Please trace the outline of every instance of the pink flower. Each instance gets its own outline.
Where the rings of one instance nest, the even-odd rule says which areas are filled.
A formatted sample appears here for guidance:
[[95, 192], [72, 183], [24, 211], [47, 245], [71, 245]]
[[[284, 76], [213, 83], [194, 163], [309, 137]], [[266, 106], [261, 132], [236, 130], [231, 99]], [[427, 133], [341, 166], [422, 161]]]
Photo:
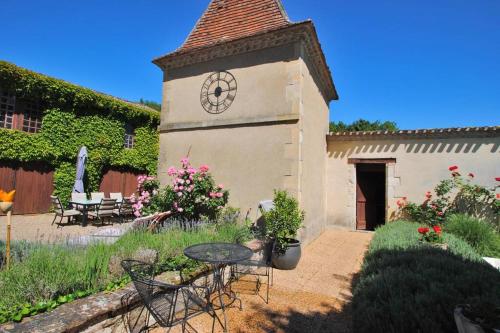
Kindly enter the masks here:
[[183, 176], [185, 174], [185, 170], [179, 170], [178, 174], [180, 175], [178, 176]]
[[191, 180], [188, 179], [184, 182], [188, 185], [191, 183]]
[[208, 166], [204, 164], [205, 165], [200, 166], [199, 170], [200, 170], [201, 173], [205, 173], [209, 171], [209, 167]]
[[425, 195], [427, 199], [430, 199], [432, 196], [431, 192], [429, 191], [427, 191]]
[[184, 190], [184, 186], [179, 186], [179, 190], [181, 191]]
[[219, 189], [223, 189], [224, 187], [224, 185], [223, 184], [219, 184], [218, 187]]
[[211, 193], [210, 191], [209, 196], [212, 198], [216, 197], [216, 193], [212, 192]]
[[189, 158], [187, 157], [185, 157], [181, 159], [180, 162], [184, 165], [188, 165], [189, 163]]
[[217, 194], [216, 192], [216, 197], [220, 198], [223, 197], [223, 193], [219, 192]]
[[187, 172], [190, 174], [195, 174], [197, 171], [195, 168], [191, 167], [187, 169]]
[[179, 208], [181, 207], [177, 208], [178, 213], [179, 212], [183, 212], [183, 208]]
[[180, 197], [184, 196], [183, 195], [183, 193], [181, 192], [177, 192], [177, 196]]
[[172, 176], [176, 174], [177, 172], [177, 171], [175, 167], [172, 166], [168, 168], [167, 172], [169, 176]]

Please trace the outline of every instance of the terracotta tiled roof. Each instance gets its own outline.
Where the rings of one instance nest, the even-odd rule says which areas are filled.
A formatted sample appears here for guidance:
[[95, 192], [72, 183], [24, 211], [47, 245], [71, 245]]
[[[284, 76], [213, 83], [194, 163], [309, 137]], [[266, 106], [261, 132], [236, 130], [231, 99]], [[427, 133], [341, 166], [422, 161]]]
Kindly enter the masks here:
[[345, 132], [329, 133], [327, 137], [331, 140], [337, 140], [341, 141], [350, 140], [363, 140], [384, 139], [388, 139], [396, 137], [403, 138], [413, 138], [417, 137], [426, 138], [467, 137], [500, 137], [500, 126], [485, 126], [483, 127], [470, 127], [448, 128], [421, 129], [409, 130], [387, 131], [363, 131]]
[[225, 41], [229, 41], [257, 34], [266, 31], [284, 27], [290, 24], [287, 16], [281, 4], [280, 0], [212, 0], [204, 13], [184, 43], [177, 51], [186, 51], [195, 48], [207, 46]]

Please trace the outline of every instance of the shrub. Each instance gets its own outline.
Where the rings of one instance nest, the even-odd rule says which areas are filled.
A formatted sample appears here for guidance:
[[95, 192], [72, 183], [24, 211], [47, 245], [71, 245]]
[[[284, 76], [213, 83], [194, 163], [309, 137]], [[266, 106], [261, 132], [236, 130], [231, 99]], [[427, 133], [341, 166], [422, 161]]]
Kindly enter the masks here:
[[167, 186], [151, 196], [146, 192], [145, 197], [139, 204], [143, 214], [148, 214], [156, 212], [170, 212], [171, 216], [184, 219], [191, 220], [203, 219], [206, 220], [215, 220], [218, 214], [224, 207], [227, 203], [229, 195], [228, 191], [223, 189], [223, 184], [216, 185], [209, 171], [209, 166], [203, 165], [197, 169], [192, 167], [187, 157], [181, 160], [182, 167], [178, 169], [172, 166], [168, 169], [168, 173], [172, 178], [172, 186]]
[[453, 316], [455, 305], [467, 303], [487, 303], [500, 306], [500, 272], [483, 262], [480, 256], [464, 241], [452, 235], [443, 233], [444, 238], [449, 247], [449, 252], [426, 245], [420, 245], [415, 230], [418, 224], [401, 221], [388, 224], [377, 229], [364, 261], [361, 273], [353, 292], [353, 332], [456, 332]]
[[426, 192], [424, 201], [421, 204], [409, 202], [404, 198], [397, 201], [399, 207], [403, 216], [417, 222], [435, 225], [445, 222], [447, 216], [456, 213], [464, 213], [475, 217], [487, 219], [496, 228], [500, 231], [500, 198], [495, 192], [498, 185], [489, 188], [473, 183], [475, 175], [469, 172], [467, 177], [462, 176], [458, 170], [458, 166], [450, 166], [451, 178], [442, 180], [434, 189], [434, 194], [430, 191]]
[[450, 233], [451, 233], [464, 240], [469, 244], [481, 255], [491, 257], [500, 257], [500, 236], [496, 233], [494, 228], [489, 224], [479, 219], [463, 214], [455, 214], [448, 217], [447, 220], [445, 230]]
[[279, 251], [284, 251], [287, 247], [290, 239], [295, 238], [299, 229], [302, 225], [304, 218], [304, 212], [299, 209], [299, 205], [297, 200], [291, 196], [285, 191], [275, 190], [274, 195], [274, 208], [268, 212], [264, 214], [266, 229], [266, 233], [268, 237], [275, 240], [275, 249]]
[[[208, 224], [191, 231], [185, 231], [178, 229], [170, 229], [165, 232], [154, 234], [144, 231], [136, 231], [125, 234], [114, 244], [96, 244], [86, 247], [78, 247], [66, 245], [47, 245], [38, 244], [29, 248], [28, 253], [8, 270], [0, 270], [0, 323], [9, 320], [20, 320], [24, 316], [47, 310], [47, 303], [50, 309], [64, 302], [64, 297], [57, 301], [61, 297], [68, 296], [70, 300], [79, 295], [85, 295], [101, 290], [108, 289], [116, 284], [123, 285], [123, 274], [122, 269], [110, 270], [112, 264], [131, 257], [140, 249], [152, 249], [158, 251], [158, 262], [163, 269], [170, 270], [176, 270], [182, 267], [197, 267], [199, 263], [191, 261], [183, 255], [183, 249], [194, 244], [206, 242], [236, 242], [240, 237], [242, 226], [234, 223]], [[38, 305], [40, 310], [35, 310]], [[27, 312], [20, 315], [21, 311]]]

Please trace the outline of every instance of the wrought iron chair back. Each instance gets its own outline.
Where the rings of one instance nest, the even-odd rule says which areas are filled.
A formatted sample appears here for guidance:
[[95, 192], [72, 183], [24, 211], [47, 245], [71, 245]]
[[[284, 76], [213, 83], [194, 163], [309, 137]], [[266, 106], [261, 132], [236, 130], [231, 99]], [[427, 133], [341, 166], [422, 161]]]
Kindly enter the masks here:
[[124, 260], [121, 264], [123, 268], [130, 276], [138, 293], [144, 304], [158, 324], [163, 327], [170, 327], [185, 319], [182, 317], [176, 317], [176, 308], [179, 291], [182, 287], [181, 285], [178, 286], [161, 283], [154, 280], [154, 265], [134, 260]]

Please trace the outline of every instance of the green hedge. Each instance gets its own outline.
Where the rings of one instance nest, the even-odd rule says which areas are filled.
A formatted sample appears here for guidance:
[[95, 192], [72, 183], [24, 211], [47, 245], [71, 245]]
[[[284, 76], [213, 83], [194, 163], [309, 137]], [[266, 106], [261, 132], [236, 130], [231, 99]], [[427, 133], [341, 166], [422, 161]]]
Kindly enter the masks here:
[[417, 230], [418, 224], [400, 221], [383, 226], [377, 230], [368, 250], [359, 279], [354, 287], [353, 298], [353, 331], [359, 332], [456, 332], [453, 314], [454, 307], [459, 304], [470, 303], [474, 304], [483, 303], [500, 306], [500, 272], [482, 261], [481, 257], [466, 243], [452, 235], [444, 234], [444, 238], [449, 247], [447, 251], [419, 244]]
[[[109, 96], [59, 80], [29, 71], [0, 60], [0, 90], [12, 92], [19, 98], [39, 99], [44, 107], [41, 132], [32, 134], [15, 130], [0, 129], [0, 160], [17, 163], [36, 162], [45, 162], [55, 169], [54, 183], [56, 195], [60, 195], [64, 201], [68, 198], [74, 182], [76, 156], [80, 147], [84, 145], [88, 148], [89, 156], [86, 172], [86, 188], [88, 192], [98, 189], [103, 172], [106, 168], [114, 167], [156, 174], [157, 160], [159, 145], [157, 127], [159, 123], [159, 112]], [[130, 124], [135, 127], [135, 140], [133, 149], [124, 149], [125, 124]]]

